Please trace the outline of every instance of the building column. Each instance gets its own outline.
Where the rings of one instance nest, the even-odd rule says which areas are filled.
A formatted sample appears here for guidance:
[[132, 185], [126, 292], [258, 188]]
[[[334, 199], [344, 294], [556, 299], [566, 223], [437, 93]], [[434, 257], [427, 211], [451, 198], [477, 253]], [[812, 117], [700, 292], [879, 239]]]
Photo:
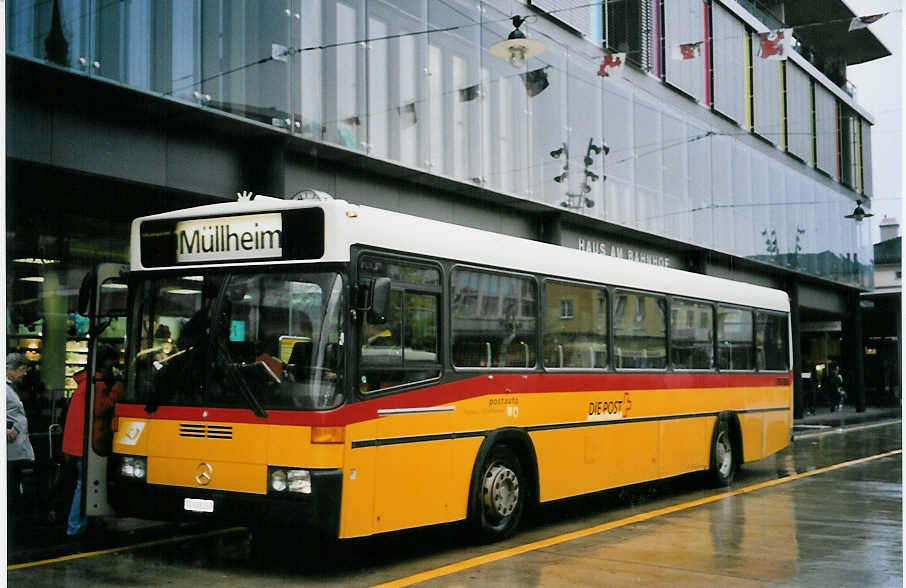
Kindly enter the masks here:
[[864, 380], [864, 347], [862, 321], [862, 311], [859, 294], [856, 293], [848, 297], [848, 311], [842, 322], [843, 337], [841, 353], [844, 372], [844, 384], [848, 397], [848, 402], [856, 407], [857, 412], [865, 412], [866, 404]]
[[286, 171], [285, 156], [286, 142], [284, 137], [271, 138], [248, 140], [243, 151], [243, 157], [241, 174], [242, 184], [237, 190], [249, 190], [256, 194], [271, 196], [279, 198], [286, 198], [291, 195], [286, 194]]
[[788, 284], [787, 291], [790, 297], [790, 321], [792, 348], [792, 370], [794, 405], [793, 410], [795, 419], [803, 418], [805, 409], [804, 402], [802, 380], [801, 330], [798, 285], [794, 280]]
[[558, 212], [553, 213], [547, 213], [539, 215], [538, 219], [537, 230], [538, 235], [537, 239], [542, 242], [557, 245], [563, 245], [562, 240], [562, 215]]

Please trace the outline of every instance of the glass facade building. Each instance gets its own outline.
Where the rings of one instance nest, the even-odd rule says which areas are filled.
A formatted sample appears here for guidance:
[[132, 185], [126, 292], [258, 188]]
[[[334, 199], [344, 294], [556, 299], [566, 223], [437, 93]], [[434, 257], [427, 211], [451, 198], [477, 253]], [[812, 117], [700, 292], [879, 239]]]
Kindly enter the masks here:
[[[870, 223], [845, 220], [859, 199], [871, 209], [871, 117], [816, 64], [815, 52], [797, 44], [786, 61], [765, 60], [760, 41], [780, 5], [722, 0], [534, 0], [530, 2], [491, 0], [10, 0], [5, 3], [7, 68], [6, 342], [9, 349], [25, 351], [36, 362], [22, 398], [37, 430], [47, 431], [86, 360], [87, 322], [77, 313], [80, 280], [97, 262], [127, 261], [129, 221], [137, 216], [229, 199], [238, 189], [287, 198], [304, 188], [322, 190], [347, 200], [605, 254], [781, 288], [790, 294], [793, 310], [793, 369], [830, 358], [851, 361], [850, 374], [861, 371], [859, 290], [872, 288]], [[509, 35], [517, 14], [528, 18], [520, 30], [545, 48], [518, 69], [489, 50]], [[601, 335], [579, 330], [561, 333], [564, 342], [582, 338], [583, 354], [562, 361], [595, 364]], [[599, 292], [582, 292], [559, 313], [587, 318], [598, 312]], [[809, 328], [830, 326], [822, 353], [810, 353], [807, 328], [798, 329], [799, 314]], [[696, 312], [678, 321], [695, 347]], [[876, 47], [864, 41], [859, 59], [880, 57]], [[504, 308], [479, 291], [490, 315]], [[621, 69], [606, 71], [617, 54], [626, 54]], [[107, 331], [111, 344], [120, 343], [124, 332]]]
[[[512, 30], [510, 10], [533, 11], [513, 3], [436, 0], [14, 0], [7, 3], [7, 53], [166, 99], [248, 120], [302, 139], [330, 145], [395, 165], [731, 255], [767, 263], [856, 287], [871, 287], [870, 227], [844, 220], [858, 198], [871, 197], [868, 119], [803, 59], [782, 62], [759, 59], [757, 22], [717, 1], [682, 0], [605, 3], [605, 9], [585, 6], [537, 16], [522, 28], [529, 37], [543, 41], [547, 49], [518, 70], [487, 50]], [[599, 76], [606, 46], [629, 53], [630, 70], [617, 77]], [[674, 59], [674, 45], [696, 44], [694, 59]]]

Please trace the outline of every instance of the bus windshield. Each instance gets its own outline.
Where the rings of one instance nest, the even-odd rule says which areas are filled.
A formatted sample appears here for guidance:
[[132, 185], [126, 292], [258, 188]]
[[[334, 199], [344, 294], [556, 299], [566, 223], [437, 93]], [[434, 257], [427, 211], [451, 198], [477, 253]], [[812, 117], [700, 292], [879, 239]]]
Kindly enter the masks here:
[[319, 410], [336, 407], [342, 402], [344, 289], [342, 277], [336, 273], [255, 273], [237, 272], [200, 275], [195, 273], [150, 278], [136, 284], [130, 354], [129, 382], [121, 401], [144, 404], [150, 413], [162, 405], [249, 408], [262, 417], [271, 409]]

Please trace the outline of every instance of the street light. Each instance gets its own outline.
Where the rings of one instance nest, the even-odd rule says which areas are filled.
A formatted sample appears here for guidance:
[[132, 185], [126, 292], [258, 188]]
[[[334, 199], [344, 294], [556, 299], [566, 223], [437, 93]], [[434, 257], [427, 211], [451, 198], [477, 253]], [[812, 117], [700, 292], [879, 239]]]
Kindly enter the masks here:
[[845, 216], [845, 218], [853, 219], [857, 222], [861, 222], [865, 218], [871, 217], [874, 215], [865, 211], [861, 206], [861, 200], [857, 200], [856, 206], [854, 210], [851, 214]]
[[492, 55], [506, 60], [515, 68], [520, 69], [524, 67], [527, 59], [542, 54], [547, 47], [542, 42], [527, 38], [519, 27], [527, 20], [517, 14], [511, 18], [515, 29], [509, 34], [507, 39], [496, 43], [489, 47], [489, 51]]
[[[585, 196], [592, 191], [590, 183], [601, 179], [606, 180], [606, 176], [600, 176], [589, 169], [594, 163], [593, 155], [608, 154], [610, 149], [603, 141], [601, 146], [596, 145], [593, 138], [590, 138], [583, 161], [585, 166], [583, 179], [578, 193], [570, 192], [568, 187], [564, 199], [560, 201], [560, 205], [569, 209], [578, 209], [583, 207], [592, 208], [595, 203], [593, 199]], [[563, 173], [553, 178], [555, 182], [562, 183], [567, 180], [569, 168], [569, 155], [567, 143], [563, 143], [561, 147], [550, 152], [551, 157], [558, 159], [561, 155], [565, 155], [565, 160], [563, 168]]]

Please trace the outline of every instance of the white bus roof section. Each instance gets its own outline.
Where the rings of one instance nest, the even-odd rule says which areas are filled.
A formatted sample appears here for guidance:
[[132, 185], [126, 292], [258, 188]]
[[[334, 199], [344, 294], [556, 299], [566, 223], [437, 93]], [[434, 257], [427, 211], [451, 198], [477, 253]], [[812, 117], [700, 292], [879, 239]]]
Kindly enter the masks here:
[[259, 196], [253, 200], [208, 205], [140, 218], [132, 222], [131, 259], [133, 270], [142, 271], [140, 249], [140, 222], [154, 220], [227, 216], [315, 207], [321, 207], [325, 214], [325, 246], [323, 258], [317, 260], [220, 263], [213, 265], [182, 265], [171, 268], [152, 268], [156, 270], [213, 267], [221, 268], [241, 266], [333, 262], [349, 262], [350, 247], [356, 244], [519, 272], [544, 274], [552, 277], [589, 282], [787, 312], [790, 308], [788, 295], [782, 291], [735, 281], [641, 263], [413, 216], [406, 214], [353, 204], [341, 200], [299, 201]]

